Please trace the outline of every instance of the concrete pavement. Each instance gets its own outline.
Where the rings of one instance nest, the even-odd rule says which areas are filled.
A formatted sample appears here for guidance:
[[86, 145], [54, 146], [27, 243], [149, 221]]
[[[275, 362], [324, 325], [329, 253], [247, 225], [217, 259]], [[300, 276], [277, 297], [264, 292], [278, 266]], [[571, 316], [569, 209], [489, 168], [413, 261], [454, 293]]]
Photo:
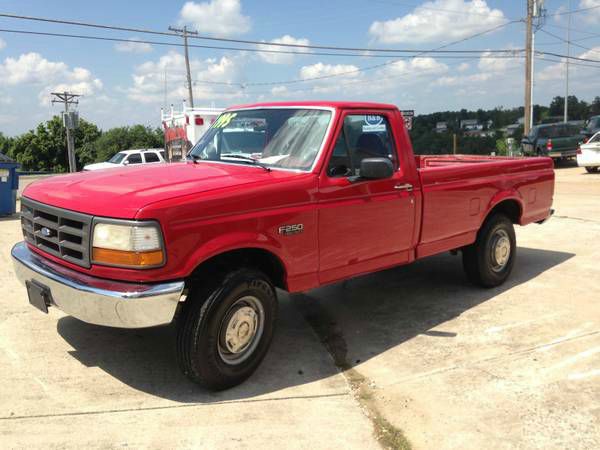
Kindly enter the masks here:
[[28, 305], [25, 290], [15, 281], [9, 254], [11, 245], [21, 239], [18, 220], [0, 220], [0, 379], [0, 446], [4, 448], [104, 448], [121, 446], [160, 448], [377, 448], [383, 423], [402, 430], [415, 448], [600, 448], [600, 286], [600, 175], [587, 175], [582, 168], [557, 169], [556, 217], [546, 224], [517, 228], [519, 255], [511, 280], [503, 286], [487, 291], [468, 285], [462, 270], [460, 258], [442, 254], [411, 265], [361, 277], [289, 298], [282, 294], [280, 320], [272, 349], [262, 366], [246, 383], [223, 393], [207, 393], [185, 380], [175, 365], [172, 327], [141, 330], [120, 330], [87, 325], [52, 309], [47, 317]]

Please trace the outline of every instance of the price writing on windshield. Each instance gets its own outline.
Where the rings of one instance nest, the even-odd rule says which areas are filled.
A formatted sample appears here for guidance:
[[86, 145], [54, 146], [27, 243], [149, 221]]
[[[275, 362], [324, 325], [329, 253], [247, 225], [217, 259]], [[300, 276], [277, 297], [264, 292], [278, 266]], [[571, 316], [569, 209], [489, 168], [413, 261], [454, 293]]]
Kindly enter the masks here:
[[225, 114], [221, 114], [213, 124], [212, 128], [223, 128], [230, 124], [233, 118], [237, 117], [237, 113], [223, 113]]

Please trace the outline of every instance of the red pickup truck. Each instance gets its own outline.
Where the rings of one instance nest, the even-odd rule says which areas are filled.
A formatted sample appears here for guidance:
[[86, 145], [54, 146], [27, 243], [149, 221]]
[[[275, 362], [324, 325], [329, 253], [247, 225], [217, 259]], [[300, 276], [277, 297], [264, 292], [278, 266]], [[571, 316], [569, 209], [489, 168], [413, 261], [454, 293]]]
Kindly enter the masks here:
[[510, 158], [479, 156], [415, 156], [399, 110], [394, 105], [348, 102], [298, 102], [255, 104], [231, 108], [220, 115], [188, 155], [188, 161], [164, 165], [122, 168], [58, 176], [31, 184], [22, 195], [21, 218], [24, 240], [12, 249], [16, 275], [26, 285], [30, 303], [46, 313], [50, 305], [86, 322], [107, 326], [135, 328], [177, 323], [176, 351], [182, 371], [195, 382], [212, 389], [223, 389], [240, 383], [257, 368], [270, 346], [277, 314], [277, 289], [297, 292], [448, 251], [461, 251], [467, 278], [484, 287], [498, 286], [508, 278], [516, 258], [515, 224], [541, 223], [550, 217], [554, 185], [553, 163], [550, 158]]

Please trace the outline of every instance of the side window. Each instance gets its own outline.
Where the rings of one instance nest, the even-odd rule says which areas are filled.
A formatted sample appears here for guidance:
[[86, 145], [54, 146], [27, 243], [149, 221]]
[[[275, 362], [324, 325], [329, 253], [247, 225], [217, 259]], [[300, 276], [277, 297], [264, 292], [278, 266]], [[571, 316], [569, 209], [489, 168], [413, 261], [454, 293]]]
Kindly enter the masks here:
[[130, 154], [127, 160], [129, 164], [141, 164], [142, 162], [141, 154], [134, 153], [136, 154]]
[[336, 142], [328, 167], [328, 175], [334, 177], [360, 175], [360, 169], [361, 161], [366, 158], [389, 158], [397, 169], [396, 153], [393, 138], [387, 118], [382, 115], [348, 115], [344, 120], [343, 127]]
[[162, 158], [162, 159], [166, 161], [166, 155], [164, 150], [159, 152]]
[[151, 152], [146, 152], [145, 151], [144, 156], [146, 163], [149, 163], [160, 162], [160, 158], [159, 158], [157, 153]]

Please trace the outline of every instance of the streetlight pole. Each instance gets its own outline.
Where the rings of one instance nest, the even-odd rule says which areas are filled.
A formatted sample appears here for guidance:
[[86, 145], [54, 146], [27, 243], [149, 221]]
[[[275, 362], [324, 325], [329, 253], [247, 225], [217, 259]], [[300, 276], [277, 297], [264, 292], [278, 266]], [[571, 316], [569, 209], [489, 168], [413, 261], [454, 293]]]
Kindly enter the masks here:
[[526, 38], [526, 47], [525, 82], [525, 97], [524, 120], [524, 134], [528, 135], [531, 128], [532, 122], [532, 83], [533, 67], [532, 63], [533, 57], [533, 35], [532, 31], [533, 11], [534, 0], [527, 0]]

